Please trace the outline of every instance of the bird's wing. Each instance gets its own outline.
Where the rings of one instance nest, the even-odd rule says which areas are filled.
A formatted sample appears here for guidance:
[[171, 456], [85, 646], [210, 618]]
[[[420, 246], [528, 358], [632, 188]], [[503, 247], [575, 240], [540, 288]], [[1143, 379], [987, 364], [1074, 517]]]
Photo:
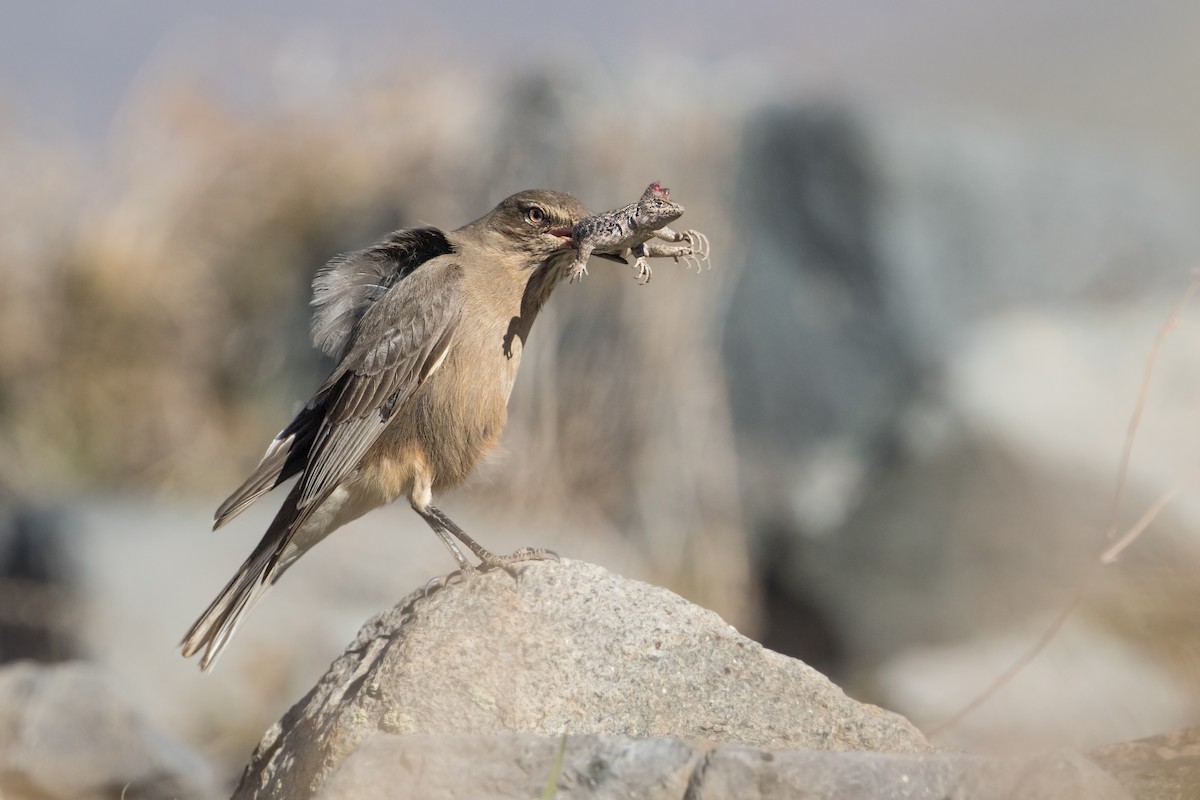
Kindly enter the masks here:
[[[456, 322], [462, 301], [439, 298], [439, 290], [455, 295], [459, 290], [459, 269], [441, 257], [454, 251], [443, 233], [435, 229], [400, 230], [370, 248], [333, 259], [314, 279], [314, 338], [319, 345], [343, 358], [331, 377], [289, 425], [272, 441], [258, 466], [245, 482], [216, 510], [213, 529], [219, 528], [269, 491], [315, 463], [317, 437], [329, 440], [328, 421], [339, 408], [346, 408], [345, 391], [361, 392], [365, 380], [405, 380], [398, 363], [405, 358], [419, 359], [424, 345], [443, 351], [449, 340], [424, 343], [416, 340], [417, 327], [430, 328], [440, 323], [433, 316], [449, 312], [448, 320], [440, 321], [450, 330]], [[398, 326], [394, 334], [411, 329], [411, 342], [400, 342], [386, 329], [389, 320]], [[364, 352], [364, 341], [396, 348], [391, 353]], [[418, 359], [412, 391], [426, 376]], [[397, 362], [397, 369], [388, 370], [377, 367], [388, 357]], [[356, 364], [367, 370], [367, 379], [354, 380]], [[423, 298], [431, 304], [428, 310], [414, 307]], [[403, 318], [388, 318], [397, 312], [409, 315]], [[363, 335], [370, 320], [372, 336]]]
[[369, 248], [335, 257], [314, 277], [312, 338], [316, 346], [336, 359], [341, 360], [355, 327], [366, 312], [393, 286], [422, 264], [438, 256], [450, 254], [454, 250], [443, 231], [434, 228], [398, 230]]
[[283, 429], [271, 443], [257, 467], [244, 483], [227, 498], [217, 510], [214, 516], [214, 531], [235, 517], [265, 493], [302, 471], [307, 461], [310, 449], [328, 406], [330, 398], [329, 391], [319, 391], [288, 426]]
[[355, 329], [344, 358], [321, 391], [329, 391], [328, 406], [314, 439], [300, 484], [300, 493], [296, 505], [300, 518], [292, 525], [293, 530], [349, 475], [389, 422], [393, 414], [443, 362], [463, 309], [462, 268], [445, 256], [426, 263], [400, 281], [370, 307]]

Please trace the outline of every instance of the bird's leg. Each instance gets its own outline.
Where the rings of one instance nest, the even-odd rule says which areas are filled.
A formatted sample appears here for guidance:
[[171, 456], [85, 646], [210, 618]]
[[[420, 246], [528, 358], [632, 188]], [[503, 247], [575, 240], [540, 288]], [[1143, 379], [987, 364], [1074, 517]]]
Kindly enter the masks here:
[[476, 571], [474, 567], [462, 552], [455, 541], [454, 535], [462, 533], [453, 522], [435, 507], [427, 504], [424, 508], [419, 508], [414, 505], [414, 509], [429, 525], [442, 542], [450, 551], [464, 573], [470, 573]]
[[507, 556], [499, 556], [492, 553], [470, 537], [436, 506], [429, 504], [422, 510], [417, 510], [460, 561], [460, 566], [465, 572], [475, 571], [475, 567], [470, 566], [450, 537], [458, 538], [480, 561], [480, 567], [484, 570], [502, 568], [515, 578], [518, 574], [511, 566], [524, 561], [553, 559], [557, 560], [556, 554], [540, 548], [522, 548]]

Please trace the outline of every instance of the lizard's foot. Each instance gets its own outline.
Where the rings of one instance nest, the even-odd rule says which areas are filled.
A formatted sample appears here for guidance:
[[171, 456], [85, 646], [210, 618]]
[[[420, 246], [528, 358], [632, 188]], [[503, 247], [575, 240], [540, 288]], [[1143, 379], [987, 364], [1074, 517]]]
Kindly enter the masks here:
[[587, 274], [587, 269], [586, 262], [573, 264], [570, 268], [568, 274], [569, 278], [569, 282], [573, 283], [577, 281], [581, 280], [582, 276]]
[[707, 236], [696, 230], [687, 230], [683, 234], [691, 247], [698, 269], [701, 262], [708, 262], [711, 269], [711, 262], [709, 262], [709, 241]]
[[652, 276], [652, 270], [649, 265], [648, 259], [644, 256], [636, 258], [633, 268], [638, 271], [635, 279], [640, 285], [644, 285], [648, 283]]
[[481, 562], [478, 569], [484, 572], [499, 568], [505, 570], [515, 579], [519, 577], [520, 571], [514, 566], [524, 562], [550, 560], [559, 561], [559, 556], [553, 551], [542, 548], [526, 547], [518, 550], [507, 556], [498, 556], [486, 551], [481, 556]]

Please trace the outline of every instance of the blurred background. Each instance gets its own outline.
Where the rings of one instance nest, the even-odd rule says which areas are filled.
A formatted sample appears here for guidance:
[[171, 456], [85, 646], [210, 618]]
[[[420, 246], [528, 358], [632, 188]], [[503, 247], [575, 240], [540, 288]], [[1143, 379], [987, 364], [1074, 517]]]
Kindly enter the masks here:
[[[338, 532], [275, 586], [208, 677], [173, 646], [254, 546], [279, 502], [273, 496], [215, 535], [210, 516], [331, 367], [308, 344], [310, 278], [327, 259], [401, 226], [468, 223], [514, 191], [539, 186], [571, 192], [597, 211], [633, 201], [650, 180], [662, 181], [712, 243], [712, 269], [698, 274], [665, 260], [643, 288], [626, 268], [597, 261], [585, 281], [558, 289], [527, 349], [501, 453], [441, 506], [497, 553], [535, 544], [676, 590], [774, 649], [804, 659], [855, 695], [933, 727], [974, 696], [1039, 636], [1103, 549], [1118, 459], [1152, 339], [1200, 262], [1200, 9], [1167, 2], [910, 1], [506, 5], [455, 0], [430, 8], [371, 0], [345, 2], [6, 2], [0, 27], [0, 660], [23, 662], [0, 673], [0, 737], [12, 774], [45, 774], [36, 796], [81, 796], [55, 764], [88, 762], [100, 785], [134, 782], [146, 796], [207, 796], [231, 784], [264, 730], [308, 690], [368, 617], [454, 566], [441, 544], [406, 506], [380, 510]], [[1052, 645], [992, 701], [934, 741], [980, 753], [1095, 746], [1191, 725], [1200, 713], [1200, 497], [1183, 495], [1098, 583]], [[1200, 436], [1200, 310], [1187, 310], [1158, 360], [1119, 527], [1194, 467]], [[54, 727], [55, 709], [83, 707], [111, 734], [103, 758], [75, 731]], [[54, 757], [12, 734], [14, 719], [44, 726]]]

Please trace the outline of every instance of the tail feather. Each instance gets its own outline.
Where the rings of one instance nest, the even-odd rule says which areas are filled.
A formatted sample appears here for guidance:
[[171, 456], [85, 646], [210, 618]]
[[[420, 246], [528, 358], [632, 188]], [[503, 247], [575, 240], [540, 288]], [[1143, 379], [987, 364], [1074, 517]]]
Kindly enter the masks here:
[[255, 603], [278, 579], [299, 554], [285, 561], [280, 558], [296, 530], [310, 514], [296, 508], [300, 489], [298, 483], [290, 493], [258, 545], [217, 597], [184, 636], [180, 644], [185, 658], [203, 650], [200, 662], [201, 669], [207, 671], [215, 662]]
[[191, 627], [181, 642], [184, 657], [190, 657], [203, 649], [200, 664], [201, 669], [207, 671], [215, 662], [240, 625], [251, 608], [273, 583], [267, 570], [274, 555], [274, 548], [260, 548], [242, 565], [238, 572], [202, 615]]

